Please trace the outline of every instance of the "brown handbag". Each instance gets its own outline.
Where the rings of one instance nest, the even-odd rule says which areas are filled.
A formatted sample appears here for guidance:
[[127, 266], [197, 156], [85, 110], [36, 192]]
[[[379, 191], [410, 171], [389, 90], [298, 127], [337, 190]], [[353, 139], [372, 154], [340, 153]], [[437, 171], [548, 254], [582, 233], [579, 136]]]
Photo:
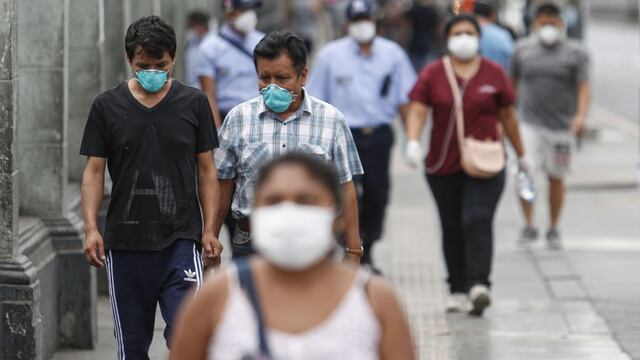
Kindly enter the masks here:
[[506, 160], [504, 147], [501, 141], [496, 141], [489, 139], [484, 141], [470, 137], [464, 137], [464, 117], [462, 96], [454, 72], [451, 60], [447, 55], [443, 60], [448, 81], [453, 93], [456, 116], [457, 128], [457, 132], [462, 169], [471, 177], [484, 179], [493, 177], [499, 174], [504, 168], [506, 164]]

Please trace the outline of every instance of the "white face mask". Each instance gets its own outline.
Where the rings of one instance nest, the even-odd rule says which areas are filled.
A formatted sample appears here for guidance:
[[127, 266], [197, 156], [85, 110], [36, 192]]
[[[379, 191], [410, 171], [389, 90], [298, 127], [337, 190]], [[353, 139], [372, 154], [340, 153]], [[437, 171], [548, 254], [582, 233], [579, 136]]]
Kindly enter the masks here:
[[258, 21], [256, 12], [253, 10], [249, 10], [243, 12], [234, 19], [233, 23], [233, 27], [237, 30], [245, 34], [247, 34], [255, 30]]
[[477, 36], [466, 34], [461, 34], [454, 36], [450, 37], [448, 41], [448, 49], [451, 54], [458, 59], [463, 61], [470, 60], [478, 54], [479, 48], [479, 40]]
[[560, 39], [561, 35], [560, 31], [556, 26], [550, 25], [544, 25], [536, 32], [540, 40], [544, 45], [549, 46], [555, 45]]
[[335, 217], [334, 209], [316, 206], [306, 206], [287, 202], [280, 204], [258, 208], [253, 211], [250, 219], [252, 231], [252, 242], [256, 249], [267, 261], [280, 268], [292, 271], [300, 271], [308, 268], [318, 263], [328, 255], [335, 244], [333, 233], [333, 224]]
[[354, 40], [360, 44], [365, 44], [371, 41], [375, 37], [376, 33], [376, 27], [374, 22], [369, 20], [362, 20], [350, 24], [348, 30], [349, 34]]

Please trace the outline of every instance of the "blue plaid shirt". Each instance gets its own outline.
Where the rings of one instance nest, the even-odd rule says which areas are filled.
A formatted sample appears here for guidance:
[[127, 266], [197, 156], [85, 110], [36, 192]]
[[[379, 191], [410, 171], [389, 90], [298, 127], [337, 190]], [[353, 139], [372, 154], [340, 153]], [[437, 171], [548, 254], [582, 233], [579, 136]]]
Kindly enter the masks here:
[[223, 180], [236, 179], [236, 188], [232, 203], [232, 212], [236, 218], [249, 217], [254, 201], [255, 184], [261, 166], [270, 159], [290, 151], [301, 151], [317, 155], [334, 164], [337, 170], [341, 184], [348, 183], [354, 175], [363, 175], [363, 170], [352, 135], [344, 117], [335, 107], [309, 95], [303, 89], [304, 99], [299, 109], [284, 122], [277, 115], [267, 108], [261, 96], [240, 104], [229, 112], [219, 132], [220, 147], [215, 151], [215, 159], [219, 178]]

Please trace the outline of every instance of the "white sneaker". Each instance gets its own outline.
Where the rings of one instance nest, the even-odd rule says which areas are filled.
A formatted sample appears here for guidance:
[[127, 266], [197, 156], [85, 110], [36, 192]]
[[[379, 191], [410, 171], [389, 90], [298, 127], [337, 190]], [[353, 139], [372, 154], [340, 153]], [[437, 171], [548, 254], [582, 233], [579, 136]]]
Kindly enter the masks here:
[[455, 293], [449, 295], [447, 299], [446, 306], [446, 313], [458, 313], [467, 312], [471, 308], [467, 294], [461, 293]]
[[472, 309], [468, 312], [474, 316], [481, 316], [486, 308], [490, 306], [491, 302], [491, 298], [489, 290], [487, 286], [483, 285], [474, 285], [469, 292], [469, 297], [471, 301]]

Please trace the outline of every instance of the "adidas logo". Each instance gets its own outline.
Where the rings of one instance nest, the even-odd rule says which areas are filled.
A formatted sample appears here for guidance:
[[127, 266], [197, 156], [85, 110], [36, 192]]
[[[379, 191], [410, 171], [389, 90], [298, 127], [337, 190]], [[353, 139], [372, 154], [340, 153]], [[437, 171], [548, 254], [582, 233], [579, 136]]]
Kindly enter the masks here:
[[185, 281], [192, 282], [197, 282], [196, 276], [196, 272], [195, 272], [190, 269], [188, 270], [183, 270], [186, 276], [183, 280]]

